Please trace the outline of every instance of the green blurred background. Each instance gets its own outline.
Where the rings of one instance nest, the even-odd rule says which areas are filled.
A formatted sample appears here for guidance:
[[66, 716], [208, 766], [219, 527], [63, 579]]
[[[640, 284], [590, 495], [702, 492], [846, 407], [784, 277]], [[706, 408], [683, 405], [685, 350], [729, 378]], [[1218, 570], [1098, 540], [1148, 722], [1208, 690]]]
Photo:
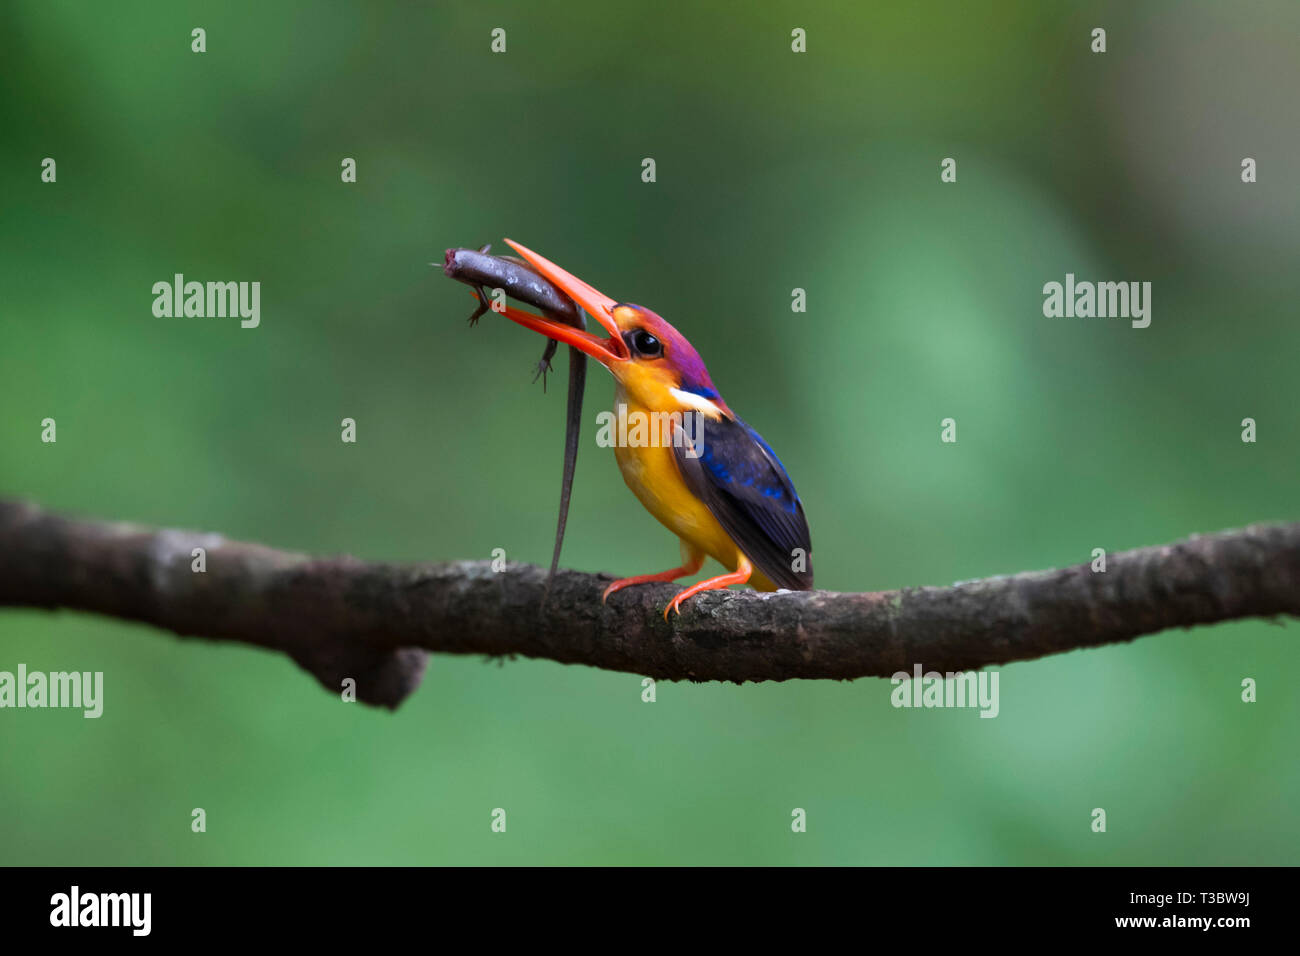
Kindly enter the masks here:
[[[111, 4], [39, 1], [0, 7], [0, 323], [0, 493], [83, 515], [209, 530], [292, 549], [401, 561], [472, 558], [548, 561], [559, 479], [564, 355], [548, 395], [529, 381], [541, 340], [492, 316], [471, 331], [467, 290], [430, 267], [447, 247], [519, 239], [614, 296], [654, 307], [693, 340], [727, 400], [778, 449], [806, 502], [821, 588], [875, 590], [1079, 563], [1096, 547], [1123, 549], [1263, 520], [1296, 519], [1296, 404], [1300, 5], [1167, 3], [641, 4]], [[1300, 862], [1295, 628], [1245, 621], [1002, 668], [1000, 716], [892, 709], [888, 681], [660, 685], [656, 704], [641, 703], [639, 677], [541, 661], [434, 657], [423, 687], [395, 714], [342, 704], [284, 658], [87, 615], [0, 611], [0, 669], [103, 670], [106, 712], [0, 711], [0, 862], [78, 864], [251, 863], [1207, 864]], [[631, 497], [591, 426], [584, 437], [564, 564], [631, 575], [674, 564], [678, 545]], [[262, 323], [153, 317], [151, 285], [178, 272], [195, 279], [262, 281]], [[1042, 317], [1042, 285], [1070, 272], [1082, 279], [1152, 281], [1153, 323]], [[609, 377], [593, 370], [587, 421], [611, 401]], [[958, 159], [958, 183], [940, 184], [941, 158]], [[957, 419], [959, 443], [940, 444], [939, 421]], [[1092, 27], [1108, 29], [1108, 53], [1089, 52]], [[1259, 703], [1239, 702], [1245, 676], [1259, 679]], [[1243, 156], [1259, 161], [1259, 183], [1239, 181]], [[808, 809], [808, 833], [790, 833], [792, 807]], [[341, 158], [357, 158], [358, 183], [340, 183]], [[1091, 808], [1108, 810], [1109, 833], [1090, 832]], [[38, 440], [43, 417], [57, 418], [58, 444]], [[489, 53], [492, 28], [507, 29], [508, 53]], [[358, 444], [340, 442], [341, 418], [357, 419]], [[206, 808], [208, 833], [190, 833], [191, 808]], [[492, 808], [508, 810], [507, 834], [489, 832]], [[808, 290], [808, 313], [790, 313], [792, 288]], [[791, 28], [807, 29], [808, 53], [790, 52]], [[57, 184], [39, 182], [43, 157], [57, 159]], [[1258, 421], [1258, 444], [1239, 440], [1245, 416]], [[195, 26], [207, 29], [207, 53], [189, 51]], [[642, 158], [657, 160], [658, 182], [641, 182]]]

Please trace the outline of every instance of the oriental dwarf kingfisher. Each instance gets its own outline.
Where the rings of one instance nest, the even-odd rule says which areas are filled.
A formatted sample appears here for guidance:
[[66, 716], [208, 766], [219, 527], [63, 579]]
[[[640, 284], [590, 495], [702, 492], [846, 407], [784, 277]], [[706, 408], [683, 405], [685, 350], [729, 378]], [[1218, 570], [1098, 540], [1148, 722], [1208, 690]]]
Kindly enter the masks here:
[[671, 324], [645, 307], [615, 301], [535, 252], [507, 239], [507, 243], [535, 270], [569, 296], [610, 334], [608, 338], [507, 306], [503, 313], [515, 323], [586, 352], [611, 372], [616, 382], [616, 407], [626, 416], [690, 415], [696, 438], [683, 441], [615, 445], [616, 459], [626, 484], [650, 513], [680, 539], [682, 565], [666, 571], [618, 579], [605, 589], [601, 600], [630, 585], [671, 581], [698, 573], [707, 554], [729, 570], [680, 591], [665, 608], [664, 617], [696, 593], [746, 583], [760, 591], [812, 589], [811, 540], [803, 506], [783, 465], [761, 436], [732, 412], [715, 388], [699, 354]]

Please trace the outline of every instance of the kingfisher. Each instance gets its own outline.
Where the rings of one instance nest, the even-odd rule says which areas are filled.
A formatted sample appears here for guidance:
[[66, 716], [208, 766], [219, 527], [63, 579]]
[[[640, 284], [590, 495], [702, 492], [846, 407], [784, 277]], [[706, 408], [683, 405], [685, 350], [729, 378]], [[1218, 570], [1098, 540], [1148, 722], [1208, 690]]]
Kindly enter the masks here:
[[571, 298], [609, 333], [608, 338], [506, 305], [502, 310], [511, 321], [579, 350], [601, 363], [616, 379], [615, 412], [631, 421], [672, 422], [674, 441], [616, 442], [615, 457], [625, 482], [644, 507], [680, 540], [681, 565], [666, 571], [617, 579], [603, 591], [602, 602], [626, 587], [653, 582], [670, 582], [699, 573], [708, 555], [728, 570], [679, 591], [663, 611], [665, 619], [693, 595], [743, 583], [761, 591], [812, 590], [811, 537], [804, 510], [787, 471], [766, 441], [731, 410], [716, 389], [698, 352], [676, 328], [648, 308], [612, 299], [532, 250], [508, 239], [507, 243], [534, 269]]

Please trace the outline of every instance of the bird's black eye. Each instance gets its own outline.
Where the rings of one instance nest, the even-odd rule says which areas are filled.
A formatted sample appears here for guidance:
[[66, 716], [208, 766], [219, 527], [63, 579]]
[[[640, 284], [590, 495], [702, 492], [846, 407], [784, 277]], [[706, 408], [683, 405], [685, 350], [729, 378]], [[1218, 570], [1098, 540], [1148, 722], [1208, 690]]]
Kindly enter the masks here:
[[663, 356], [663, 344], [658, 338], [643, 329], [637, 329], [626, 334], [625, 339], [632, 351], [641, 357], [653, 358]]

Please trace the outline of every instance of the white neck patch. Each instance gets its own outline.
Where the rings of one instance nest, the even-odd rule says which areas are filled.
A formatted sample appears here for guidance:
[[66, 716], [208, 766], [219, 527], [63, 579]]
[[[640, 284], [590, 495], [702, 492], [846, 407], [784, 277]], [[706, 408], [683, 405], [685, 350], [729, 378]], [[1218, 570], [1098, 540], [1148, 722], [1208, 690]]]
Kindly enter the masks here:
[[691, 392], [671, 387], [669, 391], [672, 396], [684, 405], [702, 413], [712, 419], [719, 419], [723, 417], [722, 411], [715, 403], [704, 397]]

